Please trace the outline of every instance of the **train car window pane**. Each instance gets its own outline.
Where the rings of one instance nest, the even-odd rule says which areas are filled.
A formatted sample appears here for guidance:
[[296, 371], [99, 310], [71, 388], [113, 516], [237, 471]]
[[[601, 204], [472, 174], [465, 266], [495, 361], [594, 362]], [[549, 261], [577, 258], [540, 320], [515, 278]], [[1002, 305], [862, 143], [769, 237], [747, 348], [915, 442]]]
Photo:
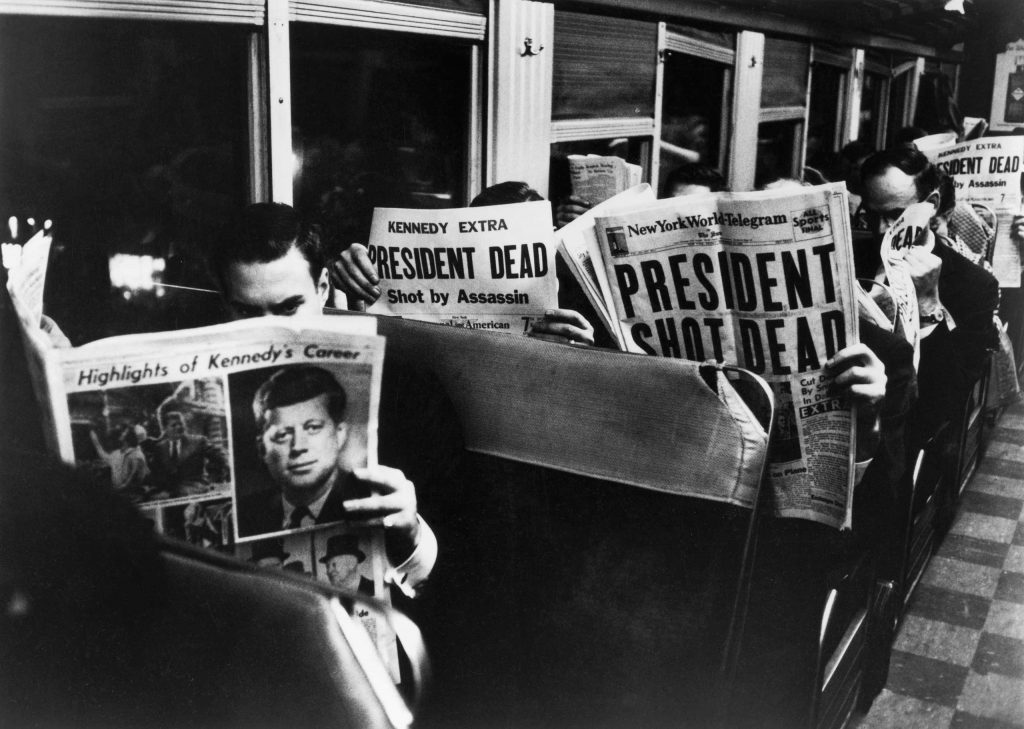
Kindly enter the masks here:
[[807, 43], [769, 37], [765, 39], [761, 108], [774, 108], [792, 106], [804, 106], [806, 101], [808, 66], [810, 45]]
[[653, 117], [655, 77], [657, 54], [657, 24], [653, 23], [555, 10], [552, 115], [553, 120], [620, 117]]
[[723, 128], [723, 120], [729, 117], [728, 103], [723, 100], [731, 97], [730, 69], [722, 64], [687, 54], [668, 52], [665, 57], [661, 137], [666, 144], [662, 146], [659, 173], [662, 180], [683, 162], [696, 162], [718, 168], [728, 152], [721, 147], [728, 145], [728, 130]]
[[798, 161], [796, 155], [799, 134], [802, 123], [794, 121], [761, 122], [758, 133], [758, 149], [755, 176], [755, 187], [760, 188], [766, 184], [780, 178], [792, 178], [803, 179], [797, 167]]
[[419, 37], [300, 23], [291, 26], [293, 151], [295, 160], [294, 198], [297, 208], [320, 217], [334, 246], [367, 240], [373, 207], [443, 208], [464, 205], [467, 160], [471, 57], [469, 44], [433, 37]]
[[228, 216], [246, 202], [248, 181], [247, 28], [218, 24], [118, 21], [56, 18], [8, 17], [0, 19], [0, 62], [5, 72], [0, 90], [0, 214], [54, 219], [54, 239], [47, 285], [46, 310], [77, 344], [107, 335], [177, 328], [208, 323], [218, 314], [215, 298], [160, 284], [209, 287], [202, 252]]
[[841, 179], [841, 173], [838, 167], [838, 156], [840, 136], [839, 119], [847, 72], [843, 69], [823, 64], [815, 64], [812, 74], [806, 156], [806, 165], [819, 171], [829, 180]]
[[871, 73], [865, 73], [863, 78], [861, 100], [859, 128], [858, 138], [873, 145], [876, 141], [880, 121], [879, 114], [881, 108], [882, 96], [884, 92], [884, 79], [879, 75]]

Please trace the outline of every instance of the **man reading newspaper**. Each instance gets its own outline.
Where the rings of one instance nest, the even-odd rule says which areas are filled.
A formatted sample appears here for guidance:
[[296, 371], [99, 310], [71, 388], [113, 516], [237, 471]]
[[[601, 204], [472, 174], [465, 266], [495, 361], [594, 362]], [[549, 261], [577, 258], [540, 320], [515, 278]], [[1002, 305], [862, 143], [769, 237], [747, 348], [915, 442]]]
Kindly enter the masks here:
[[[801, 517], [836, 526], [849, 525], [855, 460], [864, 462], [874, 453], [879, 437], [878, 413], [886, 392], [886, 376], [881, 361], [867, 345], [856, 342], [858, 336], [847, 205], [842, 185], [787, 191], [675, 198], [597, 218], [597, 230], [605, 249], [605, 262], [626, 347], [653, 355], [735, 363], [765, 377], [774, 387], [777, 414], [769, 467], [780, 515]], [[854, 440], [850, 405], [856, 402], [859, 437]]]

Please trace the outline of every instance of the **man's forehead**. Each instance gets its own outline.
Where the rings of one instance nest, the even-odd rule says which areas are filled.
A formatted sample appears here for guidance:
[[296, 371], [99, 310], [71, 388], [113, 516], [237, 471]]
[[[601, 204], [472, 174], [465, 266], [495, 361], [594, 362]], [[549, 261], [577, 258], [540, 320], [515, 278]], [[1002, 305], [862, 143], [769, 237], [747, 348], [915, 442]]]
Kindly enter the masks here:
[[270, 294], [277, 296], [296, 295], [303, 295], [316, 288], [316, 282], [311, 272], [309, 262], [297, 247], [293, 246], [282, 257], [269, 261], [235, 261], [228, 264], [225, 270], [225, 284], [230, 298], [246, 303], [250, 300], [259, 300]]
[[328, 396], [325, 392], [308, 399], [285, 405], [279, 405], [269, 409], [267, 417], [267, 422], [272, 424], [280, 422], [313, 417], [323, 417], [330, 418], [328, 406]]

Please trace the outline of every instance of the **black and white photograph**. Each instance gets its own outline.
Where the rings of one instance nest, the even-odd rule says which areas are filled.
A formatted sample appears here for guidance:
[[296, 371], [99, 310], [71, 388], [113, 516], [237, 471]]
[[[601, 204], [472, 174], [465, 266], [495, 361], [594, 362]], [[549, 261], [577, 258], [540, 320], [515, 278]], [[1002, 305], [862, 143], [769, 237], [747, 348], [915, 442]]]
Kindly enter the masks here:
[[273, 534], [284, 534], [343, 521], [347, 516], [345, 501], [367, 495], [351, 472], [367, 464], [366, 445], [371, 369], [359, 366], [328, 368], [300, 363], [278, 368], [252, 370], [228, 375], [231, 398], [236, 473], [235, 514], [239, 542]]
[[77, 392], [68, 397], [76, 462], [108, 478], [113, 489], [140, 505], [182, 503], [199, 497], [210, 498], [229, 495], [231, 488], [230, 442], [228, 435], [223, 378], [209, 377], [188, 381]]
[[1024, 0], [0, 0], [0, 729], [1024, 729]]

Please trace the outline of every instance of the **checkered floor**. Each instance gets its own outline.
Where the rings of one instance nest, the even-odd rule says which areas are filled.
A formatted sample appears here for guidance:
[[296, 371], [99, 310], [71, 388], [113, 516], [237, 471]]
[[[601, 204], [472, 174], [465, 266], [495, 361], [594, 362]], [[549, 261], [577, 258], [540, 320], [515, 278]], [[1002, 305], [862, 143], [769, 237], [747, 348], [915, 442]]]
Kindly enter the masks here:
[[905, 729], [999, 729], [1024, 726], [1024, 404], [1019, 404], [1004, 413], [992, 435], [985, 458], [965, 494], [955, 522], [926, 570], [895, 642], [887, 686], [858, 725], [858, 729], [899, 727]]

